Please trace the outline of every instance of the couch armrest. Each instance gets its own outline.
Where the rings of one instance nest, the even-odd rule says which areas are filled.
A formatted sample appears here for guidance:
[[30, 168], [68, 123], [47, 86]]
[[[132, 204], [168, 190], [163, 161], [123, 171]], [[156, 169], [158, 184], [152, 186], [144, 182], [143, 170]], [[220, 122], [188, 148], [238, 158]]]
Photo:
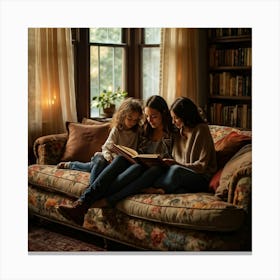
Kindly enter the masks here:
[[60, 159], [63, 154], [65, 145], [68, 137], [67, 133], [63, 133], [61, 134], [54, 134], [50, 135], [42, 136], [36, 139], [33, 146], [33, 149], [37, 164], [57, 164], [60, 160]]
[[252, 166], [247, 166], [247, 167], [240, 169], [233, 175], [229, 186], [228, 197], [228, 202], [241, 207], [248, 213], [251, 211], [251, 200], [252, 178]]

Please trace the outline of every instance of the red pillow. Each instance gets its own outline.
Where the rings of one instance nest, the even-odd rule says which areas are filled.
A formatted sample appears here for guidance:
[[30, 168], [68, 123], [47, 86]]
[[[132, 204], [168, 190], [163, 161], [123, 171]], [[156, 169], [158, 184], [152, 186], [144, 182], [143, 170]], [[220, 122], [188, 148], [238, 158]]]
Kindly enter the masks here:
[[215, 148], [216, 152], [218, 169], [222, 168], [231, 157], [245, 145], [250, 144], [252, 139], [251, 136], [243, 135], [236, 132], [231, 132], [223, 138], [217, 142], [215, 144]]
[[210, 181], [209, 186], [209, 191], [215, 193], [217, 188], [218, 188], [220, 180], [221, 175], [223, 170], [223, 168], [220, 169], [215, 173]]

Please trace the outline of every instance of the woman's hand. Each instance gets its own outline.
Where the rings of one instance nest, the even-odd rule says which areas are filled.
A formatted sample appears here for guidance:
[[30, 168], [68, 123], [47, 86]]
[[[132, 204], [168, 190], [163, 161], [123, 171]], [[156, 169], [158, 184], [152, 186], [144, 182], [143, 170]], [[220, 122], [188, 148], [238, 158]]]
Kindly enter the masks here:
[[178, 163], [173, 159], [169, 158], [164, 158], [163, 160], [166, 164], [170, 166]]

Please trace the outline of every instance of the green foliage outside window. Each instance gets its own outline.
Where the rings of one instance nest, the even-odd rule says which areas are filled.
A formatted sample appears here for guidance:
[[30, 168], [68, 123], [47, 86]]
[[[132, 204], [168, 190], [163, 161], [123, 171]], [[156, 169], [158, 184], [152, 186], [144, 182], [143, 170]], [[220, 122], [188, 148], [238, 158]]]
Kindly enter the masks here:
[[108, 90], [104, 90], [98, 96], [94, 96], [92, 99], [92, 107], [95, 107], [105, 109], [110, 107], [116, 103], [116, 101], [120, 101], [124, 99], [127, 95], [127, 92], [118, 87], [116, 91], [112, 91], [110, 87]]

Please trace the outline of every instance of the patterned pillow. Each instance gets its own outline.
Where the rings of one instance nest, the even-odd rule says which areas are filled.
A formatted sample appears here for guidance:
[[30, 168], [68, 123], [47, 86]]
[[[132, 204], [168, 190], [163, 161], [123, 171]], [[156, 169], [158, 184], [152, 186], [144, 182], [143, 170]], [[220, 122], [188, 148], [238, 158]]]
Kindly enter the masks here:
[[66, 144], [64, 153], [60, 161], [75, 161], [88, 162], [94, 154], [95, 152], [100, 151], [102, 146], [108, 137], [109, 135], [110, 125], [109, 123], [94, 125], [95, 124], [88, 125], [79, 123], [67, 122], [66, 125], [68, 133], [68, 139]]
[[246, 174], [251, 177], [252, 155], [252, 146], [253, 145], [249, 144], [239, 150], [227, 163], [224, 167], [222, 172], [221, 175], [219, 185], [216, 191], [215, 195], [226, 201], [227, 201], [228, 195], [229, 187], [234, 177], [238, 175], [238, 173], [242, 174], [242, 176], [246, 176]]
[[235, 131], [233, 131], [217, 142], [215, 144], [215, 148], [216, 152], [218, 169], [222, 168], [232, 156], [244, 146], [247, 144], [250, 144], [252, 139], [251, 136], [241, 134]]

